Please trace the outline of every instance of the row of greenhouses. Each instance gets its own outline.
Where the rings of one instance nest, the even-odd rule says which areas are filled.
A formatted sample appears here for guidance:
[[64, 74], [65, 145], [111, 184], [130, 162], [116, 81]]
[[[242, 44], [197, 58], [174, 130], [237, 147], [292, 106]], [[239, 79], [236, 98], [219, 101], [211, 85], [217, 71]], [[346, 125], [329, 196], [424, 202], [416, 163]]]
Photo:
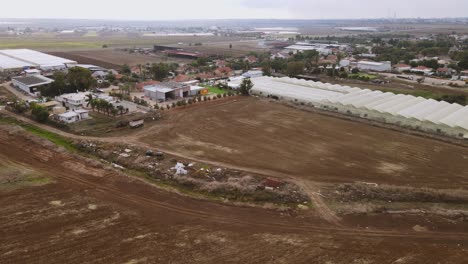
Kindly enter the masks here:
[[266, 77], [251, 78], [254, 85], [252, 89], [253, 94], [272, 97], [300, 104], [309, 105], [327, 110], [379, 121], [395, 124], [407, 127], [459, 137], [468, 137], [468, 107], [457, 104], [452, 104], [442, 101], [413, 96], [358, 88], [284, 77], [280, 78]]

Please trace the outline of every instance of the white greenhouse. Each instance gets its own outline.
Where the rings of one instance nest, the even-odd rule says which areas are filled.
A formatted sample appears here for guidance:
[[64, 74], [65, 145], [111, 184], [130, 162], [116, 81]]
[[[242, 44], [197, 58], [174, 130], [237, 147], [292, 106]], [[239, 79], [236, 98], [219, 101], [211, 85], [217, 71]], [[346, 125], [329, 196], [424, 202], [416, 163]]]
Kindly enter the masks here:
[[372, 90], [297, 79], [286, 77], [279, 78], [267, 77], [251, 78], [253, 83], [252, 94], [267, 96], [297, 103], [302, 103], [326, 110], [378, 121], [444, 135], [468, 138], [468, 106], [464, 106], [410, 95], [397, 94]]

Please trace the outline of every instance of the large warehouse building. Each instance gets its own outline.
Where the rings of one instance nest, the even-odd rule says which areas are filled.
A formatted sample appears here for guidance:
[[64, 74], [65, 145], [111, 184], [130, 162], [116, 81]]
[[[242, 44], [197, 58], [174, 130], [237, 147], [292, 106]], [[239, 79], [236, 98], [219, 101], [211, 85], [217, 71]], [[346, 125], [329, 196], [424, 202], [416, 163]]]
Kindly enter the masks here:
[[5, 50], [0, 50], [0, 72], [7, 71], [16, 71], [31, 67], [38, 68], [44, 71], [57, 70], [64, 69], [77, 64], [78, 62], [70, 60], [28, 49], [9, 49]]
[[325, 83], [302, 80], [285, 77], [281, 78], [265, 77], [251, 78], [253, 84], [252, 93], [257, 95], [274, 97], [278, 99], [311, 106], [325, 110], [337, 112], [358, 117], [411, 128], [427, 132], [461, 138], [468, 138], [468, 107], [450, 103], [406, 95], [363, 89]]

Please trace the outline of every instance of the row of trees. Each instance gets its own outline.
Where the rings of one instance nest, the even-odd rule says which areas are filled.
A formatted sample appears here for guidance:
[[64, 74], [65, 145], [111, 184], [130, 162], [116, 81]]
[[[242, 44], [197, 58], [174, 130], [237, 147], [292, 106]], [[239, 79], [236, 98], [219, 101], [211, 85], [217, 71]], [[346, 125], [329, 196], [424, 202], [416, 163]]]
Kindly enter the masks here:
[[126, 109], [122, 106], [121, 105], [115, 106], [111, 103], [105, 100], [97, 98], [94, 98], [92, 94], [88, 94], [86, 99], [87, 107], [91, 107], [93, 111], [96, 110], [99, 112], [102, 112], [108, 115], [112, 115], [115, 116], [118, 114], [122, 115], [128, 112], [128, 109]]

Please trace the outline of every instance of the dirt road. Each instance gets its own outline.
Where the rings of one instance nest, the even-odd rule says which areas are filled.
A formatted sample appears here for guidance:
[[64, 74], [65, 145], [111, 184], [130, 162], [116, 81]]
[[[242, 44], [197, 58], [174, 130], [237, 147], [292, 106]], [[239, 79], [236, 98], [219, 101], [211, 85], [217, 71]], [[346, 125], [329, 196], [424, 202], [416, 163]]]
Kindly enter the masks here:
[[25, 170], [36, 171], [53, 179], [53, 184], [0, 192], [0, 263], [7, 263], [229, 263], [396, 263], [425, 263], [434, 261], [444, 263], [466, 263], [468, 233], [447, 231], [433, 232], [415, 232], [411, 230], [412, 224], [395, 229], [381, 230], [331, 225], [306, 213], [295, 215], [255, 208], [242, 208], [186, 198], [157, 188], [103, 167], [97, 163], [73, 156], [63, 151], [56, 151], [19, 132], [8, 133], [6, 129], [0, 129], [0, 160]]

